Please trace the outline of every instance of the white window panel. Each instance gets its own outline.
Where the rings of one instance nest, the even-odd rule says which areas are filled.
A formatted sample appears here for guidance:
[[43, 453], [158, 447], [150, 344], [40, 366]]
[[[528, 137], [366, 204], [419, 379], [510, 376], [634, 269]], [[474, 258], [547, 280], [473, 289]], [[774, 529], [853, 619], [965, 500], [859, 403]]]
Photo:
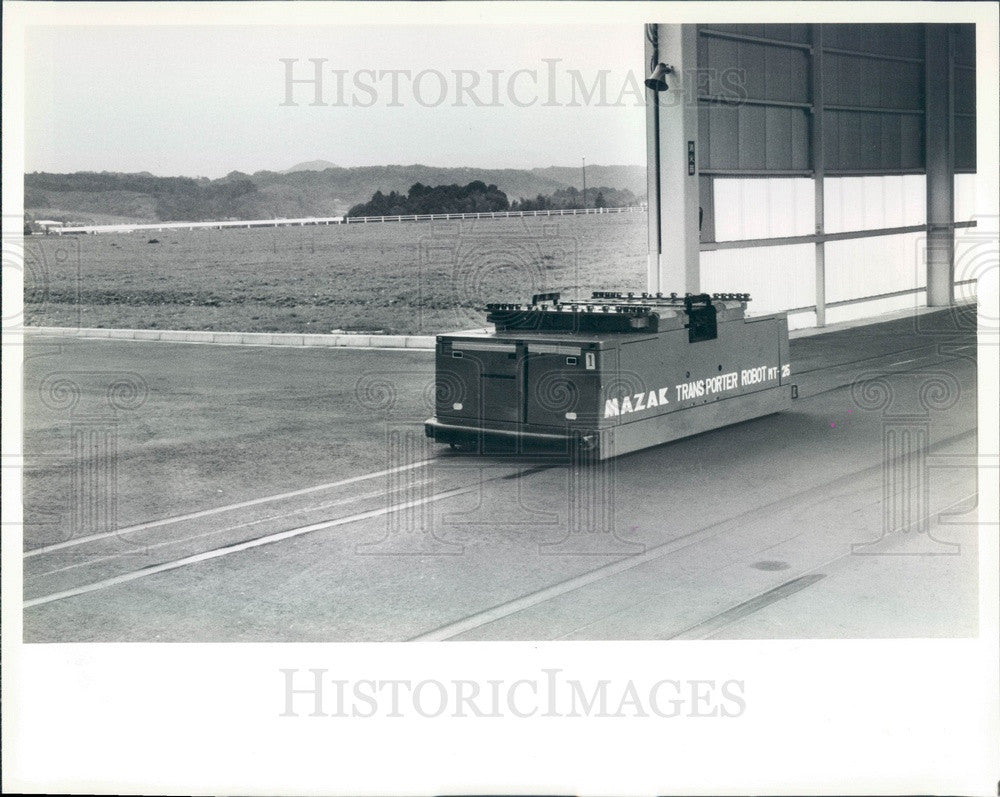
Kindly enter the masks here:
[[898, 179], [902, 180], [904, 187], [904, 195], [905, 209], [904, 226], [918, 225], [926, 223], [926, 176], [922, 174], [900, 176]]
[[976, 199], [976, 174], [955, 174], [954, 179], [954, 221], [967, 221], [972, 219], [975, 213]]
[[755, 239], [807, 235], [814, 231], [814, 192], [812, 180], [806, 178], [713, 178], [716, 241]]
[[852, 240], [827, 242], [825, 249], [826, 298], [829, 303], [923, 287], [926, 281], [924, 233], [913, 233], [903, 235], [883, 236]]
[[705, 252], [701, 253], [701, 289], [707, 293], [726, 292], [747, 292], [751, 294], [750, 311], [758, 313], [779, 311], [813, 305], [815, 301], [815, 268], [813, 243], [788, 246], [763, 247]]
[[788, 327], [790, 331], [795, 330], [813, 328], [817, 326], [817, 317], [815, 311], [805, 311], [801, 312], [788, 314]]
[[[954, 277], [956, 282], [975, 280], [980, 283], [985, 295], [996, 295], [998, 279], [1000, 272], [997, 268], [997, 264], [1000, 260], [1000, 246], [995, 233], [991, 234], [988, 230], [964, 229], [955, 230], [955, 264]], [[966, 286], [960, 294], [956, 288], [956, 296], [960, 295], [964, 296], [974, 294], [977, 290], [976, 286]]]
[[924, 175], [882, 175], [877, 176], [828, 177], [824, 181], [824, 208], [826, 232], [840, 232], [916, 225], [926, 223], [926, 180]]

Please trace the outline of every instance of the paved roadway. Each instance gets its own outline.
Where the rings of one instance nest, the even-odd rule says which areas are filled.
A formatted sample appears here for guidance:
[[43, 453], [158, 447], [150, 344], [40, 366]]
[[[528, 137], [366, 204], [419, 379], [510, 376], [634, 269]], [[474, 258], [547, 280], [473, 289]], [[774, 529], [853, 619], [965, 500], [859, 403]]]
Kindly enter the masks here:
[[[975, 432], [976, 396], [975, 338], [967, 315], [945, 312], [792, 340], [791, 356], [800, 394], [791, 411], [628, 455], [600, 468], [582, 469], [547, 459], [465, 457], [425, 441], [421, 427], [434, 395], [431, 353], [235, 347], [147, 342], [66, 340], [31, 336], [26, 348], [25, 641], [354, 641], [428, 639], [659, 639], [970, 635], [976, 632]], [[909, 482], [919, 461], [886, 444], [924, 436], [929, 440], [926, 491]], [[863, 391], [850, 386], [865, 375], [882, 377]]]

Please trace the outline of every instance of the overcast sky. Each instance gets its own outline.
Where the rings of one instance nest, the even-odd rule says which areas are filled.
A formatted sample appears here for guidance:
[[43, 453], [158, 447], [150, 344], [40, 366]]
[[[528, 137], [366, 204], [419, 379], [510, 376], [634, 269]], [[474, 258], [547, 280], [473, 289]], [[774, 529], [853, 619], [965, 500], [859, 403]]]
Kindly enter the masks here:
[[[592, 164], [644, 163], [645, 137], [642, 101], [643, 35], [641, 26], [405, 26], [327, 27], [34, 27], [27, 37], [26, 171], [147, 171], [161, 175], [221, 176], [233, 170], [283, 169], [303, 160], [324, 159], [343, 166], [420, 163], [442, 166], [515, 167]], [[287, 84], [287, 76], [310, 83]], [[321, 84], [315, 83], [318, 62]]]

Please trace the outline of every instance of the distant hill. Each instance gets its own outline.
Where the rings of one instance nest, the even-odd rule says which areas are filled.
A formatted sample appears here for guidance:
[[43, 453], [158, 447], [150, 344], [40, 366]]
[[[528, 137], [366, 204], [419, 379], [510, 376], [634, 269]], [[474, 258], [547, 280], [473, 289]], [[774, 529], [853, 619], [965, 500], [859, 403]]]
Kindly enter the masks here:
[[329, 168], [339, 168], [337, 164], [324, 160], [313, 160], [299, 163], [281, 172], [287, 174], [300, 171], [322, 171]]
[[[586, 169], [588, 187], [601, 186], [609, 186], [630, 191], [638, 196], [645, 196], [647, 175], [645, 166], [635, 165], [588, 165]], [[551, 166], [542, 168], [534, 168], [530, 172], [546, 179], [563, 183], [563, 187], [582, 187], [581, 167], [561, 167]]]
[[[369, 201], [376, 191], [406, 194], [412, 185], [465, 185], [476, 180], [498, 186], [512, 201], [581, 186], [581, 170], [573, 167], [549, 167], [526, 170], [434, 167], [421, 164], [356, 167], [347, 168], [329, 165], [327, 161], [314, 161], [295, 165], [285, 172], [261, 171], [251, 174], [233, 172], [222, 178], [155, 177], [147, 172], [139, 174], [81, 172], [66, 174], [36, 172], [25, 175], [25, 208], [30, 214], [42, 218], [60, 218], [83, 221], [98, 215], [124, 217], [153, 221], [181, 220], [185, 221], [343, 215], [355, 204]], [[645, 168], [641, 166], [587, 166], [588, 186], [606, 186], [629, 190], [641, 197], [645, 192]]]

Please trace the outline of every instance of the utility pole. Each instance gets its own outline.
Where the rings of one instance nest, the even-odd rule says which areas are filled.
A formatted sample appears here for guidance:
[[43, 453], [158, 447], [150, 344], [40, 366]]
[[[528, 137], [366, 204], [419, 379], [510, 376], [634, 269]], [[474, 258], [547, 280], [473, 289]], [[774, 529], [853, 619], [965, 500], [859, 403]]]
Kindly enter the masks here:
[[587, 190], [586, 185], [586, 168], [585, 157], [583, 157], [582, 160], [583, 189], [583, 197], [582, 202], [583, 208], [587, 208], [586, 201], [586, 194]]

